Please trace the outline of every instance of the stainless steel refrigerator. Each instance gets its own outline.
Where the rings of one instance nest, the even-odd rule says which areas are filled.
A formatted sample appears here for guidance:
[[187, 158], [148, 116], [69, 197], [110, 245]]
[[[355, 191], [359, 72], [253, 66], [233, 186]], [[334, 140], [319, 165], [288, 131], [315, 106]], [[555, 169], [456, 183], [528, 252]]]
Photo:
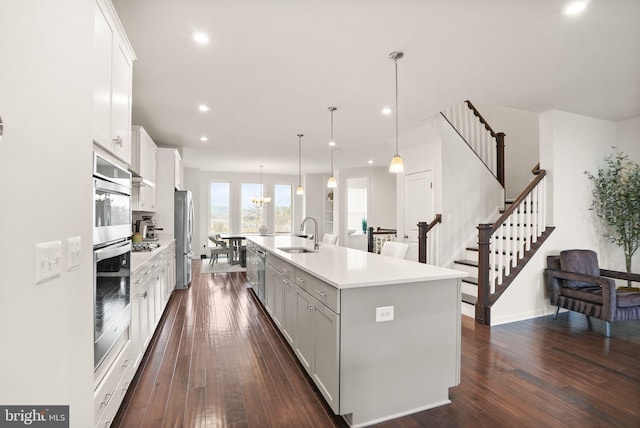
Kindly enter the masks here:
[[193, 253], [192, 241], [194, 222], [194, 209], [191, 191], [175, 191], [174, 199], [175, 197], [174, 205], [175, 209], [174, 226], [176, 245], [176, 289], [187, 289], [192, 279], [192, 259]]

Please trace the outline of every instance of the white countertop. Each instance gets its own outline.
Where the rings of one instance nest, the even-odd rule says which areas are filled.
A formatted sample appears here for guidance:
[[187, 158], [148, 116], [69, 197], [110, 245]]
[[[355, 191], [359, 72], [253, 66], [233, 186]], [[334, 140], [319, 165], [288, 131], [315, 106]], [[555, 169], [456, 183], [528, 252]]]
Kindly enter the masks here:
[[174, 239], [164, 239], [160, 238], [157, 242], [161, 245], [158, 248], [152, 251], [131, 252], [131, 272], [134, 272], [147, 261], [168, 247], [172, 243], [174, 242]]
[[419, 282], [443, 279], [462, 278], [468, 276], [466, 272], [395, 258], [344, 247], [320, 243], [320, 248], [317, 252], [309, 253], [288, 253], [278, 249], [282, 247], [302, 247], [313, 249], [313, 240], [287, 235], [281, 236], [247, 236], [247, 239], [271, 253], [308, 272], [339, 289]]

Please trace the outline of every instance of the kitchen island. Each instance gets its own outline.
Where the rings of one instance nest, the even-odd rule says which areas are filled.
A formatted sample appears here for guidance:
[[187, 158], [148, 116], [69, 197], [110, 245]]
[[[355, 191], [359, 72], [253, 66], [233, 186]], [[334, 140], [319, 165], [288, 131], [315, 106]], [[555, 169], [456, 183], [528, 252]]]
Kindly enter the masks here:
[[[342, 415], [351, 427], [365, 426], [449, 403], [448, 390], [460, 382], [460, 280], [467, 273], [379, 255], [349, 248], [324, 244], [314, 251], [313, 241], [293, 236], [248, 236], [248, 277], [255, 290], [259, 289], [260, 278], [264, 278], [264, 293], [255, 293], [336, 415]], [[257, 252], [266, 253], [264, 276], [253, 271], [262, 267], [260, 261], [256, 262]]]

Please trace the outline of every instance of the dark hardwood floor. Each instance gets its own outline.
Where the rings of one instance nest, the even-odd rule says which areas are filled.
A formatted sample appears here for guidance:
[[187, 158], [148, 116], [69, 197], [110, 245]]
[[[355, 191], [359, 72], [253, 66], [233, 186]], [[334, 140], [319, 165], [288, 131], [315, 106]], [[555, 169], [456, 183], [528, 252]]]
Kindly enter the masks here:
[[[195, 261], [193, 283], [188, 290], [174, 292], [146, 355], [112, 426], [121, 427], [345, 427], [343, 420], [332, 414], [277, 330], [254, 299], [242, 273], [218, 274], [200, 274], [200, 261]], [[450, 390], [451, 404], [376, 425], [385, 427], [640, 427], [640, 323], [636, 321], [612, 323], [612, 338], [603, 338], [603, 323], [593, 319], [593, 331], [589, 330], [584, 316], [564, 312], [557, 320], [547, 317], [492, 327], [476, 325], [472, 319], [463, 316], [461, 384]]]

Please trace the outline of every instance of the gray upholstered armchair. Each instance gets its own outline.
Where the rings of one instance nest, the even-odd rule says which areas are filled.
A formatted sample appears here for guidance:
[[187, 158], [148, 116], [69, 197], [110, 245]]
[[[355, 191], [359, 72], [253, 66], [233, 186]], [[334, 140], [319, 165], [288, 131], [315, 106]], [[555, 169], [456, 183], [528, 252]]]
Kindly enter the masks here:
[[610, 321], [635, 320], [640, 319], [640, 292], [625, 287], [617, 289], [614, 279], [636, 282], [640, 282], [640, 274], [622, 272], [600, 269], [598, 265], [597, 254], [590, 250], [566, 250], [561, 252], [559, 256], [547, 256], [547, 268], [544, 272], [546, 289], [551, 305], [558, 306], [554, 318], [557, 317], [559, 309], [563, 308], [585, 314], [588, 322], [591, 327], [590, 317], [594, 317], [605, 321], [605, 336], [610, 338]]

